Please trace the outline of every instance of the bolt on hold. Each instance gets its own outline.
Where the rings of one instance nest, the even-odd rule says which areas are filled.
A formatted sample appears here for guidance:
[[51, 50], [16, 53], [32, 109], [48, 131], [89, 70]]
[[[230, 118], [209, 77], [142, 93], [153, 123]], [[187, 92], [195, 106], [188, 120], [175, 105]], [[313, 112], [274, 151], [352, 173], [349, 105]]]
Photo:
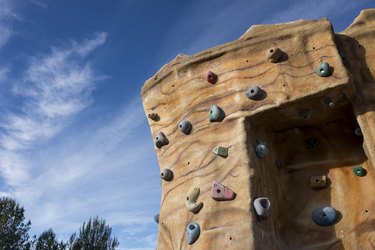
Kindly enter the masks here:
[[160, 172], [160, 176], [163, 180], [167, 181], [171, 181], [173, 178], [173, 173], [170, 169], [166, 168], [165, 168]]
[[320, 176], [311, 176], [310, 179], [310, 186], [313, 188], [325, 188], [327, 185], [327, 177], [324, 175]]
[[200, 228], [199, 224], [195, 223], [196, 222], [192, 222], [188, 224], [186, 228], [187, 234], [187, 241], [189, 245], [193, 244], [198, 238], [200, 234]]
[[163, 132], [158, 132], [155, 138], [155, 146], [160, 149], [162, 147], [169, 144], [169, 142], [167, 138], [164, 134]]
[[210, 111], [210, 113], [209, 118], [210, 122], [221, 122], [225, 117], [225, 113], [220, 107], [216, 105], [212, 105]]
[[196, 187], [192, 187], [194, 188], [190, 189], [186, 197], [185, 204], [187, 209], [192, 212], [194, 213], [198, 213], [203, 206], [203, 203], [201, 202], [197, 202], [198, 197], [200, 193], [200, 188]]
[[255, 151], [256, 155], [260, 158], [262, 158], [266, 155], [267, 151], [267, 148], [265, 144], [260, 142], [261, 143], [258, 143], [255, 147]]
[[153, 112], [148, 114], [148, 118], [154, 121], [158, 121], [160, 118], [158, 114]]
[[228, 156], [228, 148], [223, 147], [219, 146], [217, 147], [215, 147], [212, 151], [214, 154], [222, 157], [225, 158]]
[[214, 73], [212, 71], [208, 71], [207, 74], [206, 78], [208, 83], [215, 84], [218, 80], [218, 76]]
[[365, 169], [361, 166], [356, 166], [358, 167], [354, 167], [352, 170], [352, 171], [356, 176], [363, 177], [367, 175], [367, 170]]
[[330, 66], [327, 62], [323, 62], [318, 66], [317, 70], [317, 74], [321, 77], [327, 77], [331, 75], [332, 74], [332, 70]]
[[266, 197], [259, 197], [254, 200], [253, 205], [255, 212], [258, 217], [259, 218], [263, 220], [266, 219], [270, 218], [272, 210], [271, 209], [271, 204], [270, 200]]
[[182, 120], [179, 124], [179, 126], [178, 126], [181, 132], [187, 135], [190, 134], [192, 128], [192, 124], [189, 122], [191, 121], [189, 121], [185, 119], [186, 120]]
[[214, 200], [221, 201], [225, 201], [232, 200], [234, 199], [236, 195], [232, 190], [220, 183], [215, 181], [213, 181], [211, 189], [211, 196]]
[[245, 93], [248, 98], [252, 100], [258, 100], [262, 98], [263, 94], [263, 90], [258, 86], [254, 86], [250, 88], [245, 92]]
[[273, 63], [275, 63], [279, 61], [280, 61], [281, 58], [283, 53], [280, 49], [276, 47], [273, 47], [269, 49], [266, 54], [267, 60]]
[[312, 215], [312, 219], [315, 224], [322, 226], [329, 226], [334, 225], [337, 221], [338, 217], [337, 212], [333, 207], [327, 206], [325, 207], [320, 207], [313, 211]]

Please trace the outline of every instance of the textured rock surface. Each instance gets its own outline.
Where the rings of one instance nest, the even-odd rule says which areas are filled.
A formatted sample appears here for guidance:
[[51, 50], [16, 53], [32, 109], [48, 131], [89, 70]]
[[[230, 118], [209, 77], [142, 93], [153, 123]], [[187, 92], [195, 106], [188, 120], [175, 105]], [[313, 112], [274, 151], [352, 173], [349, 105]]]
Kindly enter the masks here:
[[[307, 21], [301, 20], [285, 24], [253, 26], [237, 40], [191, 56], [180, 55], [147, 81], [142, 88], [142, 98], [146, 114], [158, 114], [158, 119], [148, 119], [153, 139], [160, 132], [164, 133], [170, 143], [159, 148], [155, 147], [161, 169], [168, 168], [174, 172], [174, 181], [163, 182], [158, 239], [158, 249], [371, 249], [375, 244], [374, 220], [375, 210], [375, 175], [374, 171], [375, 151], [375, 9], [362, 11], [352, 25], [340, 34], [334, 34], [330, 22], [326, 19]], [[314, 210], [329, 205], [336, 209], [338, 217], [335, 225], [326, 227], [317, 226], [310, 217]], [[215, 180], [227, 186], [237, 194], [234, 200], [222, 202], [211, 199], [211, 183]], [[272, 206], [272, 216], [266, 220], [258, 220], [252, 204], [256, 197], [268, 197]], [[198, 201], [205, 205], [196, 213], [189, 212], [185, 205], [186, 195], [192, 186], [200, 189]], [[186, 227], [192, 220], [200, 225], [200, 236], [192, 245], [188, 245]], [[215, 104], [225, 112], [225, 118], [220, 122], [210, 122], [210, 109]], [[326, 188], [312, 189], [310, 184], [311, 176], [326, 176]], [[259, 86], [264, 94], [255, 100], [248, 99], [246, 91], [254, 86]], [[192, 127], [189, 136], [180, 132], [177, 125], [184, 119], [191, 121]], [[218, 145], [229, 148], [228, 158], [218, 157], [210, 151]], [[316, 72], [323, 61], [330, 65], [330, 76], [322, 77]], [[280, 48], [282, 55], [275, 63], [268, 59], [270, 48]], [[268, 150], [263, 158], [256, 157], [255, 147], [263, 143]], [[358, 177], [352, 173], [352, 167], [362, 166], [367, 172], [366, 176]], [[359, 126], [364, 136], [359, 136], [354, 133]]]

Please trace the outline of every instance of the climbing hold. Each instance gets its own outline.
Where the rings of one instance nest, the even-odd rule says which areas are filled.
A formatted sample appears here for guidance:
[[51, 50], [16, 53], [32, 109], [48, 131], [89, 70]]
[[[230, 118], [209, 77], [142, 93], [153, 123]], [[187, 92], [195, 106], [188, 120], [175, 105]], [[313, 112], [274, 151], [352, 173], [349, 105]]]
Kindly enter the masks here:
[[218, 76], [214, 73], [212, 71], [208, 71], [207, 76], [207, 81], [212, 84], [215, 84], [217, 82], [218, 78]]
[[333, 98], [329, 97], [326, 97], [324, 100], [325, 103], [328, 107], [333, 108], [335, 106], [335, 102]]
[[258, 100], [262, 97], [263, 93], [262, 89], [258, 86], [254, 86], [250, 88], [245, 92], [245, 93], [248, 98], [254, 100]]
[[326, 77], [330, 76], [332, 72], [331, 71], [330, 65], [326, 62], [322, 62], [318, 67], [317, 70], [317, 74], [322, 77]]
[[188, 193], [186, 199], [185, 204], [188, 210], [194, 213], [198, 213], [201, 208], [202, 208], [203, 204], [204, 203], [200, 202], [198, 204], [197, 199], [199, 195], [200, 191], [201, 190], [197, 187], [193, 187]]
[[163, 147], [164, 145], [168, 145], [169, 143], [169, 142], [166, 136], [165, 136], [163, 132], [158, 132], [155, 138], [155, 146], [159, 148]]
[[273, 63], [275, 63], [279, 61], [280, 60], [283, 53], [279, 48], [275, 47], [268, 49], [266, 54], [268, 61], [269, 61]]
[[179, 128], [182, 133], [186, 134], [190, 134], [192, 128], [192, 124], [187, 120], [182, 120], [179, 124]]
[[308, 139], [307, 142], [307, 149], [311, 149], [315, 147], [320, 144], [320, 142], [317, 138], [313, 137], [312, 137]]
[[196, 222], [192, 222], [188, 224], [186, 229], [187, 231], [187, 240], [189, 245], [193, 244], [196, 241], [200, 234], [200, 228], [199, 224], [195, 223]]
[[210, 116], [209, 118], [210, 122], [220, 122], [225, 118], [225, 114], [223, 110], [219, 107], [216, 105], [212, 105], [210, 111]]
[[360, 127], [359, 127], [355, 129], [354, 133], [358, 136], [363, 136], [362, 132]]
[[310, 118], [311, 114], [311, 110], [307, 109], [302, 109], [298, 114], [300, 117], [306, 120], [308, 120]]
[[260, 219], [268, 219], [271, 215], [271, 204], [268, 198], [266, 197], [258, 197], [260, 198], [256, 198], [253, 203], [254, 208], [257, 215]]
[[158, 121], [160, 119], [157, 113], [151, 112], [153, 113], [150, 113], [148, 114], [148, 118], [154, 121]]
[[173, 173], [170, 169], [166, 168], [164, 169], [160, 172], [160, 177], [165, 180], [168, 181], [172, 180], [173, 178]]
[[366, 176], [367, 172], [366, 169], [362, 168], [364, 167], [358, 166], [356, 168], [355, 166], [352, 170], [353, 173], [357, 176], [362, 177]]
[[222, 157], [225, 158], [228, 156], [228, 148], [223, 147], [219, 146], [217, 147], [215, 147], [212, 151], [213, 153]]
[[161, 215], [157, 214], [154, 216], [154, 219], [157, 224], [158, 222], [159, 224], [159, 216]]
[[266, 154], [267, 150], [267, 146], [266, 148], [265, 144], [261, 143], [260, 142], [257, 146], [256, 144], [255, 150], [256, 154], [259, 158], [263, 158]]
[[221, 201], [233, 200], [234, 199], [236, 194], [231, 190], [219, 182], [213, 181], [211, 191], [211, 196], [214, 200]]
[[315, 224], [322, 226], [330, 226], [335, 224], [337, 220], [337, 213], [335, 209], [331, 207], [327, 206], [325, 207], [321, 207], [313, 211], [312, 215], [312, 219]]
[[310, 186], [313, 188], [322, 188], [326, 187], [327, 183], [327, 179], [325, 175], [321, 175], [323, 176], [311, 176], [310, 181]]

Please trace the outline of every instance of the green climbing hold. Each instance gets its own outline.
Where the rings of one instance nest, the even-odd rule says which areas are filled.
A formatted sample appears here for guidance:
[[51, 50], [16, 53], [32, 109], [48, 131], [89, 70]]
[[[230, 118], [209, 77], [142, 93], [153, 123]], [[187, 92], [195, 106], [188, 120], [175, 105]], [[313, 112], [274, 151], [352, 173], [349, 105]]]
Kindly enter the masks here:
[[326, 62], [322, 62], [317, 69], [317, 74], [322, 77], [326, 77], [330, 76], [332, 72], [331, 71], [330, 65]]
[[223, 147], [219, 146], [217, 147], [216, 147], [211, 151], [215, 154], [224, 158], [226, 158], [228, 155], [228, 148]]
[[362, 168], [364, 167], [358, 166], [356, 168], [355, 166], [352, 170], [353, 173], [357, 176], [362, 177], [366, 175], [367, 173], [366, 169]]

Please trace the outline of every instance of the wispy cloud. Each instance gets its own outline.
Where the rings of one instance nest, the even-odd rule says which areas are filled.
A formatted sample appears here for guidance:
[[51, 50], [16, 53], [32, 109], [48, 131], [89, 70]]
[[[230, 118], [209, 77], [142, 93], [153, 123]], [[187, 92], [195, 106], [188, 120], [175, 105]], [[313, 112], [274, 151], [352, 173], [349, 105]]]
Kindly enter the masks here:
[[0, 48], [1, 48], [7, 43], [11, 36], [12, 36], [13, 32], [11, 25], [14, 20], [17, 20], [17, 16], [14, 11], [14, 7], [12, 1], [10, 0], [1, 0], [0, 3]]
[[29, 0], [29, 1], [37, 6], [42, 8], [47, 9], [48, 7], [51, 3], [51, 1], [49, 0]]
[[[18, 81], [13, 88], [13, 93], [18, 105], [18, 110], [4, 111], [0, 121], [0, 146], [2, 153], [0, 157], [0, 169], [10, 185], [18, 185], [30, 177], [28, 172], [30, 167], [25, 156], [20, 151], [29, 149], [35, 145], [52, 138], [66, 126], [70, 118], [88, 106], [91, 102], [91, 93], [94, 88], [97, 81], [101, 79], [93, 70], [90, 64], [86, 59], [87, 54], [105, 42], [106, 33], [97, 33], [95, 37], [80, 44], [77, 43], [69, 48], [52, 48], [52, 52], [47, 55], [42, 55], [30, 58], [29, 64], [23, 78]], [[92, 41], [100, 41], [93, 45]], [[82, 54], [82, 49], [87, 52]]]

